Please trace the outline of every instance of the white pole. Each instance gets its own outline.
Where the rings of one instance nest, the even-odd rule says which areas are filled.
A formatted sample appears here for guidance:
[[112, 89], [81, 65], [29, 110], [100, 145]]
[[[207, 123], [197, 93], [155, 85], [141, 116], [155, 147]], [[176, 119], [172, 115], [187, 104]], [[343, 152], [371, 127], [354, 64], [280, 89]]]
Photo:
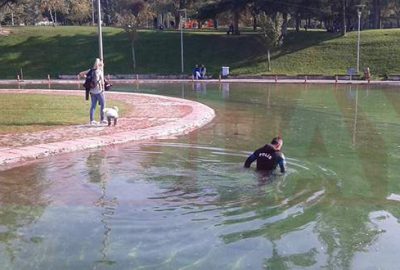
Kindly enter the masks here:
[[97, 4], [98, 18], [98, 33], [99, 51], [99, 58], [103, 60], [104, 60], [103, 55], [103, 49], [102, 32], [102, 26], [101, 5], [100, 0], [97, 0]]
[[357, 74], [359, 74], [360, 62], [360, 26], [361, 14], [361, 10], [358, 10], [358, 33], [357, 50]]

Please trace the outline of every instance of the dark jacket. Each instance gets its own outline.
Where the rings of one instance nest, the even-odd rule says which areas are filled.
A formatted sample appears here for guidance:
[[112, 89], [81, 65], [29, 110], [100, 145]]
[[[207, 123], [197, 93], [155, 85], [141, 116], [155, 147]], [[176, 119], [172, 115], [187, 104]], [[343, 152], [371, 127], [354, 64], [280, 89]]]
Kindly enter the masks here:
[[257, 170], [266, 170], [271, 171], [276, 169], [277, 165], [279, 165], [281, 173], [285, 172], [285, 159], [283, 153], [278, 150], [277, 150], [270, 144], [268, 144], [256, 150], [253, 154], [249, 156], [245, 162], [244, 167], [248, 168], [252, 165], [250, 164], [256, 160], [257, 160]]

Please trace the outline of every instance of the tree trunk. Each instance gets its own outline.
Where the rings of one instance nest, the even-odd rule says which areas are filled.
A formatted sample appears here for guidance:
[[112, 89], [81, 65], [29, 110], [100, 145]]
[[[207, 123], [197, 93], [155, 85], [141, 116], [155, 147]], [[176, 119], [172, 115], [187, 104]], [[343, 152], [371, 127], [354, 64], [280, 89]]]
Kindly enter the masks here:
[[50, 19], [54, 26], [54, 21], [53, 12], [51, 12], [51, 8], [49, 6]]
[[101, 0], [102, 2], [102, 9], [104, 16], [103, 14], [103, 18], [105, 25], [109, 25], [112, 24], [112, 18], [111, 14], [112, 10], [111, 4], [109, 0]]
[[235, 35], [239, 35], [240, 34], [239, 27], [240, 12], [239, 10], [235, 10], [234, 13], [234, 19], [233, 17], [234, 23], [233, 21], [234, 27], [234, 33]]
[[215, 17], [213, 20], [214, 29], [218, 29], [218, 21]]
[[175, 12], [175, 29], [180, 29], [180, 25], [182, 16], [182, 13], [185, 12], [184, 14], [186, 14], [186, 11], [184, 11], [186, 7], [186, 1], [184, 0], [179, 0], [179, 4]]
[[252, 18], [253, 16], [253, 31], [256, 31], [257, 29], [257, 18], [255, 14], [253, 14]]
[[132, 58], [132, 64], [134, 74], [136, 71], [136, 62], [135, 49], [134, 36], [132, 36], [131, 41]]
[[298, 12], [296, 15], [296, 32], [299, 32], [300, 31], [301, 23], [301, 16]]
[[270, 53], [270, 49], [268, 49], [267, 52], [268, 67], [268, 71], [271, 71], [271, 64]]
[[379, 0], [374, 0], [373, 3], [373, 28], [376, 29], [380, 29], [381, 27], [381, 1]]
[[288, 13], [284, 13], [282, 14], [283, 16], [283, 21], [282, 25], [281, 36], [279, 38], [279, 44], [282, 44], [285, 37], [286, 37], [288, 28]]
[[180, 12], [179, 14], [179, 10], [175, 15], [174, 18], [175, 16], [175, 29], [180, 29], [181, 17]]
[[92, 26], [96, 25], [95, 24], [95, 11], [94, 4], [94, 0], [91, 0], [91, 4], [92, 14]]
[[346, 0], [342, 0], [342, 19], [341, 34], [342, 36], [346, 36], [347, 31], [346, 22]]
[[163, 13], [158, 13], [157, 18], [157, 29], [159, 29], [163, 28]]

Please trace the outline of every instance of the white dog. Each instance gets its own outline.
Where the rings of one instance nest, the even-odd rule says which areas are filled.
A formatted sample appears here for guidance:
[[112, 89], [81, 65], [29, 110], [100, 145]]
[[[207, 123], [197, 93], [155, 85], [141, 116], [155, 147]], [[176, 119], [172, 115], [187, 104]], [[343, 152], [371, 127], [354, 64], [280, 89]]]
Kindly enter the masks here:
[[114, 106], [113, 108], [104, 108], [103, 111], [108, 122], [108, 126], [112, 125], [111, 124], [111, 120], [115, 121], [114, 122], [114, 127], [117, 123], [117, 120], [119, 116], [118, 113], [118, 107]]

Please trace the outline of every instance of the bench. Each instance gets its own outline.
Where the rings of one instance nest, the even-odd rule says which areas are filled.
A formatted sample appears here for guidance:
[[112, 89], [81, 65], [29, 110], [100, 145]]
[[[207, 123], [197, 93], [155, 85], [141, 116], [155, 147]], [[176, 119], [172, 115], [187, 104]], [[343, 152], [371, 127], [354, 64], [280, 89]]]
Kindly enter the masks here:
[[335, 77], [336, 78], [339, 80], [361, 80], [362, 78], [362, 76], [360, 74], [356, 75], [352, 75], [352, 76], [345, 74], [336, 74]]
[[398, 74], [389, 74], [391, 75], [386, 75], [386, 80], [391, 81], [400, 81], [400, 75]]

